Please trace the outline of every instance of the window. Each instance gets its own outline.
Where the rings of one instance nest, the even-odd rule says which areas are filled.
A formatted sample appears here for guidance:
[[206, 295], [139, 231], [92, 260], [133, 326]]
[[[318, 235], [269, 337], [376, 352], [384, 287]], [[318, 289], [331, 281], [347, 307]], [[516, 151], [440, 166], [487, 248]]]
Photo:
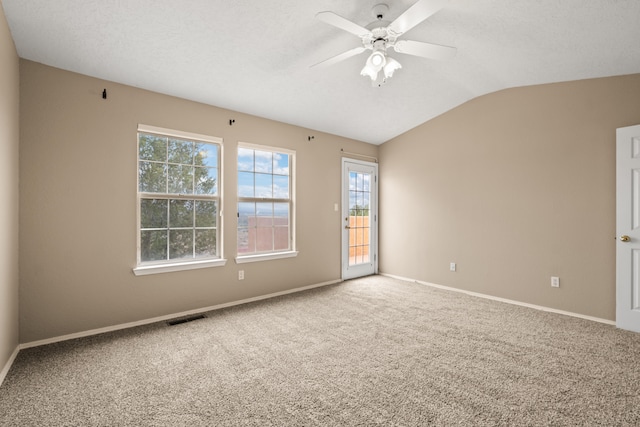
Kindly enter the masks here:
[[190, 268], [197, 268], [224, 264], [221, 260], [220, 227], [221, 223], [220, 208], [220, 165], [221, 139], [200, 135], [140, 125], [138, 131], [138, 266], [134, 271], [137, 275]]
[[293, 177], [295, 152], [282, 149], [242, 144], [238, 147], [238, 255], [237, 262], [243, 262], [295, 256], [294, 221], [294, 182]]

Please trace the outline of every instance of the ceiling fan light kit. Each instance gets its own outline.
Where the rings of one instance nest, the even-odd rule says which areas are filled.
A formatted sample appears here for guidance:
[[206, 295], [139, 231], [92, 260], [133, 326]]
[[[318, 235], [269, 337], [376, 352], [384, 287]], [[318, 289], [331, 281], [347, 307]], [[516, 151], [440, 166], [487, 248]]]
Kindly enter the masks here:
[[373, 7], [372, 11], [376, 20], [367, 26], [363, 27], [332, 12], [320, 12], [316, 16], [319, 20], [351, 33], [361, 38], [362, 46], [354, 48], [312, 66], [319, 67], [329, 66], [368, 50], [373, 51], [367, 59], [360, 75], [370, 77], [373, 86], [380, 87], [391, 77], [395, 71], [402, 68], [401, 63], [387, 55], [387, 48], [391, 48], [398, 53], [412, 55], [432, 59], [449, 59], [456, 55], [456, 48], [423, 42], [407, 40], [397, 40], [400, 36], [438, 11], [446, 4], [448, 0], [419, 0], [392, 22], [384, 21], [384, 17], [389, 8], [386, 4], [378, 4]]

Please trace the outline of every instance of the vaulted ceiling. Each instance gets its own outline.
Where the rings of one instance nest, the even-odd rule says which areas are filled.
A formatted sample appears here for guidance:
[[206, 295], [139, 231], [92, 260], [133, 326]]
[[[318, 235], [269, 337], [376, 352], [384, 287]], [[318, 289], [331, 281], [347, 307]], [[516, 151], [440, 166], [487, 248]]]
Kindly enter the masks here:
[[403, 38], [457, 47], [457, 56], [447, 61], [432, 60], [390, 52], [403, 66], [382, 88], [373, 87], [369, 78], [359, 75], [368, 55], [364, 52], [325, 69], [309, 66], [362, 44], [356, 36], [317, 20], [316, 13], [330, 10], [364, 27], [375, 20], [371, 7], [384, 1], [390, 6], [385, 20], [393, 21], [417, 0], [232, 0], [1, 0], [19, 56], [39, 63], [145, 89], [376, 144], [380, 144], [475, 97], [506, 88], [528, 85], [636, 73], [640, 73], [640, 0], [450, 0], [445, 7], [406, 33]]

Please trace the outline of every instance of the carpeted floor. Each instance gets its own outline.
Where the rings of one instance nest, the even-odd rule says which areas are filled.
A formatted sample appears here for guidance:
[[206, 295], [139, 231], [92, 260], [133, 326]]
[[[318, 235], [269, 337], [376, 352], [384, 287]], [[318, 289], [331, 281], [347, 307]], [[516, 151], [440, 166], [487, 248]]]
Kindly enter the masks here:
[[341, 426], [506, 425], [510, 426], [573, 425], [640, 426], [640, 335], [593, 322], [519, 307], [378, 276], [373, 276], [296, 294], [207, 313], [207, 318], [174, 326], [161, 323], [21, 351], [0, 389], [0, 426]]

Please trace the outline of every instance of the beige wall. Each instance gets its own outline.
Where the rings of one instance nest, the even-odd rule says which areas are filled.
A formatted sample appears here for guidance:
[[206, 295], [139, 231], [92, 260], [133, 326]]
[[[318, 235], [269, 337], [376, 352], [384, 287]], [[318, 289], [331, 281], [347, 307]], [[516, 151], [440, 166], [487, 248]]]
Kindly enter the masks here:
[[[381, 272], [606, 319], [615, 319], [615, 128], [640, 123], [640, 75], [625, 76], [509, 89], [477, 98], [380, 146], [380, 268]], [[550, 276], [560, 276], [561, 288], [550, 287]], [[458, 263], [458, 272], [449, 272], [449, 262]]]
[[[20, 61], [20, 342], [28, 342], [175, 313], [333, 280], [340, 278], [340, 218], [332, 204], [340, 202], [340, 149], [380, 156], [380, 268], [382, 272], [607, 319], [615, 315], [614, 235], [615, 231], [615, 128], [640, 123], [640, 75], [617, 77], [511, 89], [477, 98], [379, 147], [63, 71], [24, 60]], [[225, 255], [228, 260], [226, 267], [135, 277], [131, 270], [135, 263], [136, 147], [135, 134], [138, 123], [224, 137]], [[298, 258], [240, 265], [235, 265], [235, 151], [238, 140], [297, 150]], [[17, 129], [3, 125], [1, 136], [5, 178], [0, 191], [2, 227], [15, 237], [16, 187]], [[1, 290], [9, 295], [0, 304], [17, 300], [15, 242], [11, 237], [0, 246], [0, 261], [9, 265]], [[17, 308], [10, 303], [0, 311], [14, 321], [3, 322], [0, 357], [16, 348]], [[2, 67], [17, 72], [16, 56], [5, 24], [2, 45]], [[17, 101], [3, 95], [1, 120], [15, 122]], [[1, 86], [17, 99], [17, 74]], [[561, 276], [561, 289], [552, 289], [548, 283], [551, 275]], [[448, 272], [449, 262], [458, 262], [458, 273]], [[236, 280], [239, 269], [245, 270], [246, 280]], [[108, 100], [100, 98], [103, 88], [108, 90]]]
[[18, 209], [19, 174], [18, 170], [19, 160], [19, 61], [0, 2], [0, 237], [0, 372], [4, 368], [11, 355], [18, 346], [18, 227], [19, 220]]
[[[340, 149], [377, 156], [377, 146], [354, 141], [92, 78], [21, 60], [21, 128], [20, 208], [21, 212], [20, 261], [20, 341], [28, 342], [195, 309], [338, 279], [340, 275], [340, 218], [333, 205], [340, 202]], [[224, 138], [225, 255], [229, 262], [223, 267], [136, 277], [132, 272], [136, 259], [136, 131], [138, 123], [215, 136]], [[235, 166], [237, 141], [294, 149], [297, 154], [297, 248], [301, 253], [295, 258], [239, 265], [234, 262], [236, 248], [235, 217], [236, 187]], [[239, 269], [245, 270], [245, 281], [237, 281]], [[106, 87], [109, 99], [103, 101], [101, 94]], [[235, 119], [235, 125], [229, 126], [229, 119]]]

